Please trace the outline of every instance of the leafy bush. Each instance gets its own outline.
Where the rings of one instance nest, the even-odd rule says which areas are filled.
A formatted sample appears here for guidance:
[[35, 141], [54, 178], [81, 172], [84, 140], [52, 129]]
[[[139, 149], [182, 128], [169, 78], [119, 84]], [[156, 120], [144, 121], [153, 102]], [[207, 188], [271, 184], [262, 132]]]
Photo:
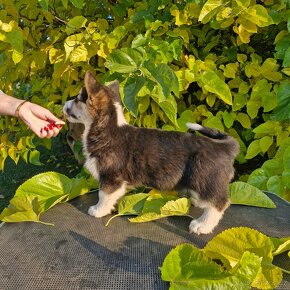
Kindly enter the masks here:
[[[69, 96], [75, 96], [82, 85], [84, 73], [88, 69], [95, 71], [98, 78], [104, 82], [118, 79], [121, 84], [121, 94], [128, 121], [137, 126], [185, 131], [185, 122], [196, 122], [228, 132], [239, 140], [242, 151], [236, 160], [240, 180], [247, 181], [249, 173], [249, 183], [265, 190], [273, 191], [290, 201], [290, 155], [289, 150], [290, 76], [290, 16], [289, 1], [267, 0], [260, 4], [255, 1], [243, 0], [219, 1], [215, 0], [201, 1], [135, 1], [131, 0], [109, 1], [42, 0], [20, 1], [5, 0], [0, 2], [0, 87], [6, 93], [41, 104], [60, 116], [61, 106]], [[39, 163], [38, 145], [44, 141], [49, 148], [49, 141], [37, 140], [19, 121], [9, 118], [0, 118], [1, 143], [0, 148], [0, 169], [4, 169], [5, 160], [8, 156], [16, 162], [21, 158], [35, 164]]]

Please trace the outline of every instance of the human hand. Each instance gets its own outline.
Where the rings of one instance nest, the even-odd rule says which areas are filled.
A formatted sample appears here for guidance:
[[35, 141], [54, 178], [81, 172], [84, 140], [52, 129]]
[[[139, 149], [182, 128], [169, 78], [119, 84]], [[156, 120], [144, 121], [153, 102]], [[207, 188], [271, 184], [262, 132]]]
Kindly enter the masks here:
[[19, 110], [19, 116], [22, 120], [38, 137], [43, 138], [47, 138], [56, 137], [65, 123], [56, 117], [48, 110], [39, 105], [29, 102], [25, 102]]

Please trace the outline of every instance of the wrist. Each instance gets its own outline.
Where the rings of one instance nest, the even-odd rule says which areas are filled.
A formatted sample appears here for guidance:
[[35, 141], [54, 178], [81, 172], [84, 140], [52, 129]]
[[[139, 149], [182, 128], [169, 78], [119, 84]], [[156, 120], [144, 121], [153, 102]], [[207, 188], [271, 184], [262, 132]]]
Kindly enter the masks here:
[[26, 106], [28, 105], [29, 101], [27, 100], [21, 100], [17, 105], [17, 106], [15, 110], [14, 116], [23, 120], [23, 111], [24, 111]]

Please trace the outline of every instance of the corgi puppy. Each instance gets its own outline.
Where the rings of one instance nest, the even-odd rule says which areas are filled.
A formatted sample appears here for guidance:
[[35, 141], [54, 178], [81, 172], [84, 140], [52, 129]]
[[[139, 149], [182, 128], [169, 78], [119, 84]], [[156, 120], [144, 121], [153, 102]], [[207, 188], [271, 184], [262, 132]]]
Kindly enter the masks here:
[[190, 130], [197, 131], [206, 136], [197, 135], [192, 132], [184, 133], [173, 131], [165, 131], [158, 129], [137, 128], [128, 124], [124, 118], [119, 91], [119, 84], [115, 82], [108, 86], [100, 84], [89, 70], [85, 76], [84, 85], [79, 94], [74, 100], [67, 101], [64, 106], [63, 111], [69, 122], [84, 124], [84, 132], [82, 137], [85, 160], [85, 166], [100, 183], [99, 200], [97, 204], [89, 208], [88, 214], [95, 217], [99, 218], [110, 214], [117, 202], [125, 193], [127, 186], [136, 187], [143, 185], [163, 191], [170, 191], [174, 190], [187, 193], [191, 196], [191, 200], [194, 205], [204, 209], [202, 216], [190, 222], [189, 231], [198, 234], [209, 234], [216, 227], [229, 204], [227, 192], [229, 183], [234, 175], [233, 163], [239, 151], [239, 144], [234, 138], [223, 133], [197, 124], [188, 123], [187, 126]]

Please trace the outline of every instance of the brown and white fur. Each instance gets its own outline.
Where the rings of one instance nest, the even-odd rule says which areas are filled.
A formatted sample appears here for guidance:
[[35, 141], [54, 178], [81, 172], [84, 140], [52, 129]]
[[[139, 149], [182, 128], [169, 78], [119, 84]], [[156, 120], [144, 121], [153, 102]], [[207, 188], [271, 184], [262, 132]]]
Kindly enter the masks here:
[[203, 215], [191, 222], [189, 227], [190, 231], [199, 234], [206, 234], [211, 232], [218, 223], [229, 204], [227, 193], [228, 185], [234, 174], [233, 162], [239, 150], [238, 142], [234, 138], [223, 133], [197, 124], [187, 123], [188, 129], [197, 130], [208, 137], [201, 136], [191, 133], [185, 133], [155, 129], [136, 128], [128, 124], [124, 117], [119, 94], [119, 87], [117, 83], [107, 86], [101, 85], [94, 77], [92, 73], [88, 71], [85, 76], [84, 86], [77, 97], [73, 100], [66, 102], [63, 111], [69, 121], [75, 123], [83, 123], [85, 128], [82, 138], [83, 142], [86, 167], [94, 177], [100, 181], [99, 200], [97, 204], [89, 208], [88, 213], [92, 216], [100, 218], [111, 213], [119, 198], [124, 195], [127, 186], [134, 187], [144, 185], [164, 191], [173, 190], [190, 193], [193, 205], [204, 209]]

